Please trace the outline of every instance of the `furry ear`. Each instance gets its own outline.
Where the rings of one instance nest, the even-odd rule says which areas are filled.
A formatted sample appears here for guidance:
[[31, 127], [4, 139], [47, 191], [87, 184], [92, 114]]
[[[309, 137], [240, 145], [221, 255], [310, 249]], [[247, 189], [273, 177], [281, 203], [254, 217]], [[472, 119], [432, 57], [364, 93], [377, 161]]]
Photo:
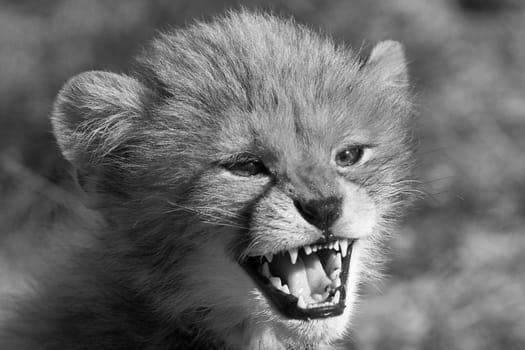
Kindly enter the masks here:
[[133, 120], [143, 113], [145, 103], [150, 91], [141, 83], [135, 79], [127, 76], [106, 72], [90, 71], [78, 75], [69, 80], [61, 90], [55, 101], [51, 118], [55, 136], [65, 158], [69, 161], [79, 170], [88, 172], [110, 154], [124, 143], [132, 132]]
[[376, 75], [381, 83], [387, 86], [402, 87], [408, 87], [408, 77], [407, 66], [403, 46], [398, 42], [389, 40], [380, 42], [373, 48], [365, 65], [366, 69]]

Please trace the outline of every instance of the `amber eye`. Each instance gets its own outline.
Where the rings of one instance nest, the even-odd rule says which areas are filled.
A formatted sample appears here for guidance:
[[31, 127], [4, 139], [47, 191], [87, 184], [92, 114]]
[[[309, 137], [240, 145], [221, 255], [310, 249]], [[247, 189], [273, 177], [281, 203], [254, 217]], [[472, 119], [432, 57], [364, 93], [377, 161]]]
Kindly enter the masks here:
[[230, 172], [235, 175], [245, 177], [253, 176], [267, 172], [267, 168], [265, 166], [262, 161], [249, 157], [245, 157], [244, 155], [240, 155], [222, 165]]
[[347, 167], [355, 164], [361, 160], [364, 154], [364, 150], [362, 146], [350, 146], [336, 153], [335, 157], [335, 161], [338, 167]]

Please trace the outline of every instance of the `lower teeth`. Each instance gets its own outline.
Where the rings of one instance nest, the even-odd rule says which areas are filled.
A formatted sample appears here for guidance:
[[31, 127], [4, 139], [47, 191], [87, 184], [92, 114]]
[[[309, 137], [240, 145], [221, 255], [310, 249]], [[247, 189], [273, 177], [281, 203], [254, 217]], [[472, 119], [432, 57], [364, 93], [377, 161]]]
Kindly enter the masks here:
[[306, 304], [303, 297], [302, 296], [298, 296], [297, 307], [304, 309], [310, 309], [328, 306], [332, 306], [338, 304], [340, 301], [340, 291], [336, 291], [334, 295], [330, 301], [310, 303]]

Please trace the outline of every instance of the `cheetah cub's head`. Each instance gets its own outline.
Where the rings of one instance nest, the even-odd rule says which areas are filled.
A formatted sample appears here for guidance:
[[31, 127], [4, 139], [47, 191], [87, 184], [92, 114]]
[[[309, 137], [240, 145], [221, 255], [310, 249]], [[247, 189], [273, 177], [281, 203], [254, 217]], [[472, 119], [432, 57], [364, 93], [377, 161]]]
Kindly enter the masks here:
[[207, 24], [202, 23], [161, 36], [145, 49], [132, 76], [90, 71], [74, 78], [62, 89], [55, 106], [52, 122], [62, 150], [75, 167], [81, 187], [96, 198], [109, 232], [104, 245], [119, 265], [125, 265], [135, 288], [148, 297], [155, 309], [188, 336], [212, 338], [236, 348], [325, 345], [340, 338], [347, 329], [361, 276], [370, 275], [377, 245], [401, 214], [410, 192], [411, 138], [411, 108], [404, 55], [400, 44], [390, 41], [377, 44], [366, 61], [360, 60], [352, 50], [293, 22], [264, 15], [234, 13]]

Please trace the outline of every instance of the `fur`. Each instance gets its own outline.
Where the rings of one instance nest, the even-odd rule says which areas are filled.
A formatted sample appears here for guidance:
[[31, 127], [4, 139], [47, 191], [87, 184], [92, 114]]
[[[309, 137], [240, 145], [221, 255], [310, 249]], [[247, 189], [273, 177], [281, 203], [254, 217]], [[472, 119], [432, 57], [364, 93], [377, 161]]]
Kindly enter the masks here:
[[[334, 348], [345, 337], [360, 283], [375, 272], [374, 262], [379, 257], [378, 248], [410, 201], [412, 191], [412, 106], [403, 51], [399, 43], [388, 41], [377, 44], [365, 63], [353, 50], [291, 20], [240, 11], [165, 34], [153, 41], [138, 58], [135, 71], [129, 75], [101, 72], [85, 72], [71, 79], [58, 94], [52, 114], [53, 130], [64, 155], [73, 165], [80, 186], [90, 199], [88, 204], [100, 217], [100, 222], [87, 232], [95, 238], [90, 246], [74, 249], [52, 276], [41, 277], [35, 292], [16, 302], [11, 319], [0, 330], [0, 349], [295, 349]], [[307, 321], [287, 319], [276, 310], [237, 262], [247, 256], [293, 247], [317, 240], [322, 233], [303, 219], [293, 204], [292, 198], [314, 199], [333, 194], [343, 197], [342, 214], [334, 226], [336, 236], [356, 238], [347, 288], [347, 306], [342, 316]], [[237, 161], [240, 154], [253, 154], [263, 161], [269, 173], [245, 177], [235, 175], [224, 165]], [[337, 169], [332, 156], [341, 147], [355, 144], [368, 145], [366, 159], [347, 169]]]

